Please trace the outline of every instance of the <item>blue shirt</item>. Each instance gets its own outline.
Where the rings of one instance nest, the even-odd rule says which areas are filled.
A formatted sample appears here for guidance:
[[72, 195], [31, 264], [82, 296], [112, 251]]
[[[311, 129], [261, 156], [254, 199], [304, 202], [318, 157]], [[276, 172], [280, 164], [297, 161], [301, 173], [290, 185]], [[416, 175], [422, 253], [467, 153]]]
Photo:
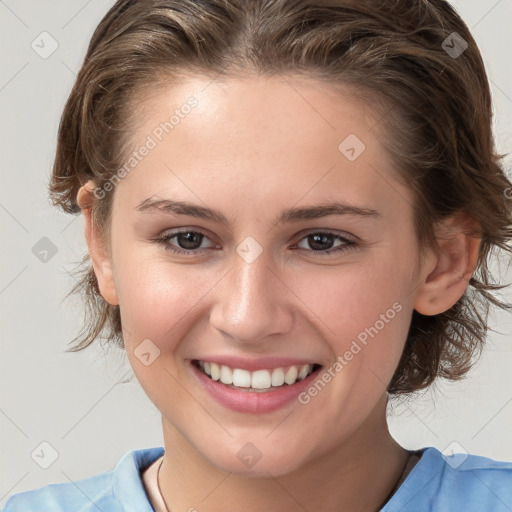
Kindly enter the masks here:
[[[423, 448], [422, 456], [397, 491], [383, 508], [381, 512], [460, 512], [512, 512], [512, 463], [495, 461], [489, 458], [473, 455], [455, 455], [447, 457], [434, 447]], [[3, 512], [99, 512], [153, 512], [141, 479], [141, 472], [164, 453], [164, 448], [157, 447], [148, 449], [133, 450], [123, 456], [114, 469], [73, 483], [68, 482], [48, 485], [39, 489], [24, 492], [14, 495], [7, 502]]]

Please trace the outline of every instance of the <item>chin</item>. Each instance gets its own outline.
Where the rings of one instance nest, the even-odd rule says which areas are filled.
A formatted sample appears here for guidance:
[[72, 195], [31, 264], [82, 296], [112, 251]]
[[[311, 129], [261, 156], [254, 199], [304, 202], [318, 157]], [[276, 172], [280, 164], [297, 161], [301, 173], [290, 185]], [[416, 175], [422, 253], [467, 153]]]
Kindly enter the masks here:
[[244, 477], [263, 478], [284, 476], [298, 470], [306, 462], [297, 458], [297, 453], [291, 447], [288, 451], [278, 450], [269, 444], [261, 450], [251, 443], [246, 443], [239, 448], [232, 450], [227, 447], [219, 453], [210, 453], [206, 454], [209, 462], [220, 470], [230, 473], [234, 476]]

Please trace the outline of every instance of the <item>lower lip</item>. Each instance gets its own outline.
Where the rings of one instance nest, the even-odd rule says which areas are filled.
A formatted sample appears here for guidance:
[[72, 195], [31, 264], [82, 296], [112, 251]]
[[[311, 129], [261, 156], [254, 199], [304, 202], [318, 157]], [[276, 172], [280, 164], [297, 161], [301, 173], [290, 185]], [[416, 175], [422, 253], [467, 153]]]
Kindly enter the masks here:
[[292, 385], [286, 385], [273, 391], [263, 392], [240, 391], [226, 386], [219, 382], [211, 379], [194, 364], [190, 361], [191, 368], [201, 384], [212, 397], [215, 400], [222, 405], [232, 410], [247, 413], [264, 413], [271, 412], [284, 407], [297, 398], [299, 394], [309, 387], [311, 383], [317, 376], [322, 367], [319, 368], [303, 379]]

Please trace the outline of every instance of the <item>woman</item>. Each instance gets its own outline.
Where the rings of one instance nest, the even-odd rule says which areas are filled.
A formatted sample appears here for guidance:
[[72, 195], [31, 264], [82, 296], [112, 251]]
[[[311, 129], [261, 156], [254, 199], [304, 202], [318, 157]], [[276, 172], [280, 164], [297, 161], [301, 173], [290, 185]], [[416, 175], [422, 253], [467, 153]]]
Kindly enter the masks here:
[[493, 296], [488, 264], [493, 247], [511, 251], [511, 189], [493, 145], [489, 87], [481, 56], [464, 22], [444, 0], [352, 1], [133, 0], [117, 2], [97, 27], [62, 117], [50, 191], [55, 204], [69, 213], [83, 213], [89, 253], [87, 272], [76, 290], [84, 293], [92, 314], [74, 350], [82, 350], [102, 334], [125, 350], [138, 381], [161, 413], [165, 447], [128, 452], [114, 470], [71, 484], [55, 484], [11, 497], [5, 510], [248, 511], [511, 510], [512, 464], [466, 454], [445, 457], [434, 447], [406, 450], [390, 436], [386, 422], [387, 400], [424, 389], [438, 378], [458, 379], [467, 373], [487, 334], [487, 304], [510, 307]]

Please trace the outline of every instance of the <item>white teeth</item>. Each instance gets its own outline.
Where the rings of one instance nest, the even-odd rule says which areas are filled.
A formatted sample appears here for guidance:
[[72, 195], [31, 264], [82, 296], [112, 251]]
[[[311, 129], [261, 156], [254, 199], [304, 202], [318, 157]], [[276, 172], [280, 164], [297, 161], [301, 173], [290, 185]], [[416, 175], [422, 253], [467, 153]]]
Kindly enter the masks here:
[[251, 387], [255, 389], [266, 389], [271, 387], [271, 376], [269, 370], [260, 370], [252, 372], [251, 383]]
[[220, 366], [215, 363], [210, 363], [211, 376], [212, 380], [216, 381], [219, 380], [220, 376]]
[[271, 383], [273, 387], [275, 387], [283, 385], [285, 380], [284, 376], [284, 372], [283, 368], [277, 368], [273, 370], [272, 374]]
[[288, 370], [285, 375], [284, 380], [288, 385], [294, 384], [297, 378], [298, 372], [297, 367], [293, 366], [288, 369]]
[[205, 374], [209, 376], [215, 381], [219, 381], [230, 387], [249, 388], [261, 390], [280, 387], [286, 384], [291, 385], [305, 378], [312, 372], [313, 364], [306, 364], [302, 366], [293, 366], [286, 368], [281, 367], [270, 370], [259, 370], [251, 372], [244, 369], [235, 368], [233, 369], [227, 366], [205, 361], [198, 361], [198, 364]]
[[223, 384], [227, 384], [228, 385], [233, 383], [233, 380], [232, 371], [229, 367], [222, 365], [220, 369], [220, 380]]
[[300, 380], [304, 379], [308, 374], [310, 365], [304, 365], [299, 372], [298, 375], [297, 379]]
[[233, 369], [233, 385], [239, 387], [251, 387], [251, 375], [249, 371], [241, 369]]

